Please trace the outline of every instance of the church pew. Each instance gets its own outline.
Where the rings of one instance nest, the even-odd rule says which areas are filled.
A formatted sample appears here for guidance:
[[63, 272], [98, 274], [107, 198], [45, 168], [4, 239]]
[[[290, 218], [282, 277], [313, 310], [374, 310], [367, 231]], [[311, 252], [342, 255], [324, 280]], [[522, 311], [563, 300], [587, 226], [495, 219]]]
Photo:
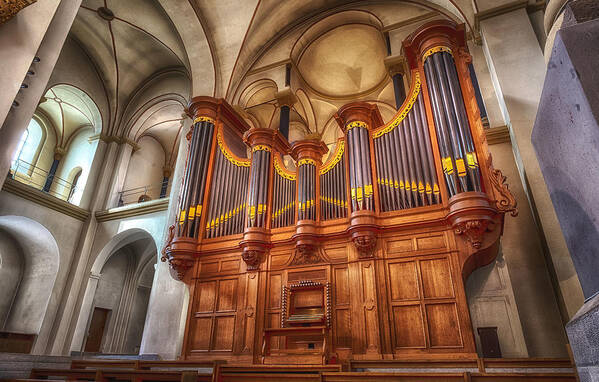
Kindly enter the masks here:
[[463, 373], [388, 373], [366, 372], [340, 372], [338, 373], [321, 373], [321, 382], [362, 382], [366, 381], [389, 382], [393, 381], [396, 382], [577, 382], [573, 373], [471, 373], [467, 372]]
[[273, 381], [305, 382], [320, 382], [321, 380], [320, 374], [312, 374], [280, 373], [250, 373], [252, 374], [244, 373], [228, 373], [226, 374], [221, 374], [218, 380], [220, 382], [250, 382]]
[[[69, 380], [83, 380], [104, 381], [113, 379], [122, 380], [127, 380], [139, 382], [148, 381], [182, 381], [184, 376], [187, 382], [190, 371], [172, 370], [132, 370], [120, 368], [118, 369], [33, 369], [30, 376], [31, 379], [45, 379], [51, 377], [57, 377]], [[213, 381], [213, 377], [211, 373], [199, 374], [193, 373], [193, 381], [209, 382]]]

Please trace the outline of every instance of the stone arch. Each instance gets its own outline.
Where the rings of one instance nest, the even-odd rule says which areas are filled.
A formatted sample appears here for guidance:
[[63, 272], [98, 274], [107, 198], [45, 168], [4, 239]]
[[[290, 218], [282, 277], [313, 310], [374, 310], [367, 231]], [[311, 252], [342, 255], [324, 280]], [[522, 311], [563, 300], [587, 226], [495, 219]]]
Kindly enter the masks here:
[[[17, 286], [14, 290], [14, 294], [9, 309], [4, 315], [2, 330], [12, 332], [30, 334], [39, 334], [52, 294], [59, 269], [59, 248], [52, 234], [41, 224], [23, 216], [0, 216], [0, 231], [3, 235], [0, 239], [13, 249], [17, 249], [20, 261], [11, 258], [13, 265], [13, 270], [17, 270], [17, 263], [20, 270]], [[2, 253], [4, 267], [8, 257]]]
[[[71, 351], [81, 351], [85, 349], [87, 338], [86, 334], [91, 323], [94, 308], [99, 307], [111, 310], [101, 342], [101, 352], [122, 353], [126, 351], [127, 338], [127, 330], [130, 326], [130, 319], [135, 297], [134, 293], [145, 266], [153, 260], [157, 259], [157, 246], [155, 240], [149, 232], [139, 228], [133, 228], [118, 233], [100, 250], [91, 267], [71, 347]], [[117, 296], [107, 296], [111, 285], [121, 293]], [[137, 318], [141, 321], [142, 331], [145, 318], [145, 310], [142, 316]], [[142, 340], [140, 331], [137, 347]]]

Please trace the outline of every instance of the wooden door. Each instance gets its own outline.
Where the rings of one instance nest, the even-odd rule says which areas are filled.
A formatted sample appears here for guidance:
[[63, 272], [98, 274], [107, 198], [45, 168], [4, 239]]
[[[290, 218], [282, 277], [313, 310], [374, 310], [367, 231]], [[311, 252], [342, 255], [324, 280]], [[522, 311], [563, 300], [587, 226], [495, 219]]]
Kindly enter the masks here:
[[108, 317], [111, 310], [102, 308], [95, 307], [92, 316], [91, 322], [89, 327], [87, 339], [84, 350], [86, 352], [100, 352], [101, 345]]

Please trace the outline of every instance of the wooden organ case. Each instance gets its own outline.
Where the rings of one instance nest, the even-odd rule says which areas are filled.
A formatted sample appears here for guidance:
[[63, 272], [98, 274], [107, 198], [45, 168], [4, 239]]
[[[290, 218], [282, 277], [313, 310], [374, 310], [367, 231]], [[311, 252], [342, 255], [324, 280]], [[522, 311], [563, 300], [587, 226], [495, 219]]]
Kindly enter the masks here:
[[[476, 357], [476, 350], [464, 286], [471, 271], [496, 259], [505, 213], [517, 214], [516, 204], [500, 171], [493, 168], [468, 70], [469, 57], [463, 28], [448, 21], [435, 21], [420, 28], [404, 41], [404, 52], [412, 83], [404, 104], [390, 121], [384, 124], [376, 106], [363, 102], [347, 103], [334, 116], [344, 133], [326, 163], [321, 163], [327, 148], [322, 141], [307, 139], [289, 144], [277, 130], [250, 128], [226, 102], [209, 97], [194, 97], [188, 109], [195, 122], [188, 136], [189, 147], [176, 224], [172, 226], [162, 260], [170, 263], [173, 276], [189, 285], [190, 297], [182, 359], [226, 359], [240, 363], [316, 363], [354, 359]], [[286, 336], [270, 336], [280, 328], [307, 328], [314, 324], [322, 329], [324, 356], [315, 360], [306, 355], [314, 345], [297, 340], [292, 346]], [[326, 286], [326, 297], [320, 306], [290, 308], [289, 290], [307, 284]], [[297, 167], [293, 170], [286, 169], [282, 157], [291, 154]], [[270, 354], [291, 349], [293, 354], [281, 359]]]

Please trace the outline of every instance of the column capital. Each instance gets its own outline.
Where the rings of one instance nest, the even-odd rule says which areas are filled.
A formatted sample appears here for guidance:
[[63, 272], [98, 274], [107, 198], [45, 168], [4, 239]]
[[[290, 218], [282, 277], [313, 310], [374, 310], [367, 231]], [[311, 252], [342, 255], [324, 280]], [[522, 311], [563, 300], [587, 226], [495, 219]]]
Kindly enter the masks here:
[[57, 160], [61, 160], [64, 155], [66, 154], [66, 150], [64, 148], [60, 147], [55, 147], [54, 152], [54, 159]]
[[401, 55], [395, 55], [393, 56], [389, 56], [384, 59], [384, 64], [390, 75], [392, 78], [396, 74], [400, 74], [403, 76], [406, 74], [407, 70], [405, 57]]
[[297, 98], [293, 92], [292, 92], [291, 88], [287, 87], [279, 91], [275, 94], [275, 96], [277, 103], [277, 107], [281, 107], [285, 106], [292, 107], [293, 105], [297, 100]]
[[305, 139], [303, 140], [294, 142], [291, 147], [291, 156], [298, 162], [298, 166], [304, 163], [302, 162], [308, 163], [312, 160], [317, 166], [322, 164], [322, 156], [328, 152], [328, 147], [319, 139]]

